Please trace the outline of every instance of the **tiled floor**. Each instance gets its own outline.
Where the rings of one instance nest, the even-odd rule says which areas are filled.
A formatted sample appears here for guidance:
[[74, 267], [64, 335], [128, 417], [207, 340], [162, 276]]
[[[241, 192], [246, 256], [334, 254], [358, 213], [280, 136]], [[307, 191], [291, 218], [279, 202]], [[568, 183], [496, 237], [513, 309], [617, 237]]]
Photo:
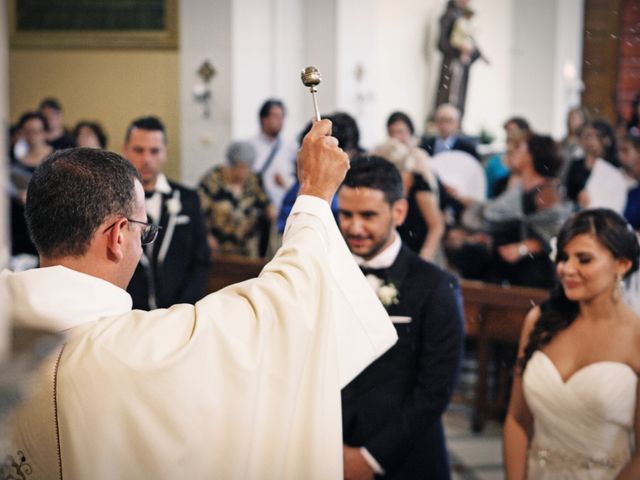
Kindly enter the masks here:
[[482, 434], [474, 434], [470, 428], [470, 409], [467, 405], [452, 403], [444, 417], [445, 428], [452, 470], [452, 480], [502, 480], [504, 476], [503, 472], [501, 438], [502, 432], [501, 425], [497, 422], [488, 422]]

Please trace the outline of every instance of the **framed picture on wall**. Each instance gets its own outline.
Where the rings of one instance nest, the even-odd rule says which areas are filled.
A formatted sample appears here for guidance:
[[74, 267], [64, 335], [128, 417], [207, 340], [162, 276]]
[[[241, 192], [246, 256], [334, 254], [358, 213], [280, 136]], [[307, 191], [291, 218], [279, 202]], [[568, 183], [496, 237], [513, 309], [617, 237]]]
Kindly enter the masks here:
[[10, 47], [21, 48], [148, 48], [177, 49], [177, 0], [9, 0]]

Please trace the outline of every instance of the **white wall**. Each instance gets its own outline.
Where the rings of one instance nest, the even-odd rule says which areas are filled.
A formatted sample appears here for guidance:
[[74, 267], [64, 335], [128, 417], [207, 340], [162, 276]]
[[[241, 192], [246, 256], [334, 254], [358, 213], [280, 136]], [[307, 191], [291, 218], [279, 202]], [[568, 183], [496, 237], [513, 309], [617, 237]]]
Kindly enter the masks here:
[[[441, 58], [436, 48], [439, 20], [447, 0], [325, 0], [182, 0], [181, 7], [182, 172], [184, 180], [193, 183], [209, 165], [223, 161], [223, 153], [229, 140], [250, 137], [258, 132], [257, 110], [267, 97], [280, 97], [288, 107], [284, 136], [294, 138], [313, 114], [310, 94], [300, 83], [300, 70], [307, 65], [316, 65], [324, 77], [319, 87], [319, 104], [322, 114], [342, 110], [355, 116], [360, 126], [363, 146], [371, 147], [385, 138], [385, 120], [393, 109], [408, 112], [420, 133], [427, 115], [432, 111]], [[502, 124], [509, 115], [524, 115], [539, 131], [561, 136], [567, 108], [579, 99], [579, 83], [565, 76], [573, 68], [580, 79], [583, 0], [472, 0], [477, 42], [490, 61], [489, 65], [479, 61], [472, 66], [463, 129], [470, 134], [478, 134], [482, 128], [499, 137], [503, 137]], [[191, 93], [197, 67], [207, 57], [219, 70], [213, 84], [215, 98], [212, 120], [204, 121]], [[362, 74], [359, 80], [355, 75], [359, 66]]]
[[337, 96], [335, 110], [345, 111], [355, 118], [359, 126], [362, 146], [373, 147], [376, 141], [376, 124], [370, 120], [378, 117], [379, 99], [376, 95], [377, 88], [376, 81], [380, 73], [378, 66], [384, 63], [377, 57], [378, 49], [376, 45], [379, 29], [378, 14], [375, 1], [364, 3], [358, 0], [342, 0], [338, 2], [336, 18], [338, 46], [336, 50], [337, 67], [335, 81], [335, 85]]
[[[340, 53], [338, 22], [338, 8], [341, 0], [328, 0], [324, 1], [308, 0], [303, 0], [305, 6], [303, 35], [300, 41], [304, 46], [302, 63], [304, 67], [312, 65], [318, 68], [322, 76], [322, 82], [318, 88], [318, 101], [321, 114], [331, 113], [339, 107], [337, 95], [340, 85], [338, 74], [338, 60]], [[302, 109], [303, 114], [301, 118], [305, 123], [313, 117], [313, 106], [311, 96], [307, 89], [303, 88]]]
[[[230, 0], [189, 0], [178, 2], [180, 6], [180, 70], [181, 128], [181, 177], [184, 182], [194, 185], [208, 168], [221, 161], [230, 135], [232, 115], [232, 107], [230, 93], [232, 86], [230, 41], [231, 37], [230, 21], [231, 13]], [[204, 119], [202, 106], [193, 99], [193, 88], [201, 82], [196, 71], [206, 59], [215, 67], [217, 72], [211, 83], [212, 92], [211, 115], [209, 119]]]
[[379, 0], [377, 8], [377, 22], [378, 26], [375, 45], [376, 50], [375, 55], [378, 65], [375, 87], [376, 106], [375, 127], [375, 139], [376, 144], [386, 138], [386, 120], [389, 114], [396, 110], [404, 111], [412, 118], [417, 131], [421, 132], [426, 117], [433, 103], [432, 92], [429, 85], [431, 73], [432, 49], [435, 48], [432, 37], [434, 30], [432, 23], [440, 15], [439, 0], [409, 0], [391, 1]]
[[[583, 0], [540, 0], [533, 2], [526, 0], [513, 0], [513, 21], [512, 25], [514, 44], [512, 71], [512, 100], [511, 105], [513, 113], [521, 114], [530, 120], [535, 129], [559, 137], [565, 133], [565, 121], [567, 109], [579, 103], [582, 54]], [[576, 73], [573, 78], [569, 75], [572, 71]]]
[[490, 63], [488, 64], [481, 60], [476, 61], [471, 67], [465, 116], [463, 126], [464, 130], [477, 135], [483, 129], [497, 137], [502, 135], [502, 124], [506, 118], [514, 114], [513, 92], [516, 87], [513, 83], [513, 61], [517, 48], [514, 44], [512, 28], [513, 8], [513, 0], [476, 0], [473, 4], [476, 14], [473, 19], [475, 25], [477, 41], [481, 50]]
[[582, 44], [584, 17], [584, 0], [558, 0], [556, 6], [556, 38], [560, 40], [556, 42], [555, 55], [555, 75], [556, 81], [554, 86], [553, 99], [554, 107], [550, 132], [557, 138], [563, 137], [566, 133], [566, 113], [573, 107], [580, 104], [581, 98], [581, 93], [584, 88], [582, 81]]
[[549, 131], [552, 121], [553, 96], [555, 76], [555, 48], [557, 31], [555, 22], [556, 0], [540, 0], [533, 2], [526, 0], [514, 0], [514, 13], [512, 26], [513, 36], [513, 55], [512, 72], [513, 86], [511, 103], [514, 114], [523, 115], [530, 121], [534, 129], [542, 131]]
[[283, 100], [287, 108], [287, 117], [283, 134], [290, 138], [297, 135], [301, 123], [303, 86], [300, 80], [300, 72], [303, 67], [305, 45], [302, 40], [305, 24], [303, 2], [299, 0], [232, 0], [232, 7], [232, 99], [233, 113], [231, 134], [234, 139], [246, 138], [254, 135], [259, 131], [258, 110], [262, 103], [268, 98], [274, 97]]

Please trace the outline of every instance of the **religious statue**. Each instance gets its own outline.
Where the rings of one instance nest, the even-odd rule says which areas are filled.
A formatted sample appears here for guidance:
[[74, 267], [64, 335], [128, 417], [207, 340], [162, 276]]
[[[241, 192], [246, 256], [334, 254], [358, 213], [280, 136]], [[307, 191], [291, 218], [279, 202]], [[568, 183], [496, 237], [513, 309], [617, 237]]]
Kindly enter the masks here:
[[445, 11], [439, 21], [440, 27], [438, 43], [438, 48], [443, 55], [434, 109], [445, 102], [455, 105], [463, 116], [464, 111], [470, 66], [479, 58], [484, 58], [480, 52], [473, 36], [473, 30], [470, 20], [475, 13], [468, 6], [469, 0], [449, 0]]

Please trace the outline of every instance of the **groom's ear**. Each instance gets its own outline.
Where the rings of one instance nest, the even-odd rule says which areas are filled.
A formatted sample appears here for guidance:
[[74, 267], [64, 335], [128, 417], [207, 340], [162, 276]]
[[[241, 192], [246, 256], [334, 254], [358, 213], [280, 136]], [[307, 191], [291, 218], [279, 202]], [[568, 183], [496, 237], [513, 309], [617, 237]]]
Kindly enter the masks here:
[[393, 203], [392, 207], [392, 214], [395, 227], [402, 225], [405, 221], [408, 210], [408, 203], [406, 199], [402, 198]]

